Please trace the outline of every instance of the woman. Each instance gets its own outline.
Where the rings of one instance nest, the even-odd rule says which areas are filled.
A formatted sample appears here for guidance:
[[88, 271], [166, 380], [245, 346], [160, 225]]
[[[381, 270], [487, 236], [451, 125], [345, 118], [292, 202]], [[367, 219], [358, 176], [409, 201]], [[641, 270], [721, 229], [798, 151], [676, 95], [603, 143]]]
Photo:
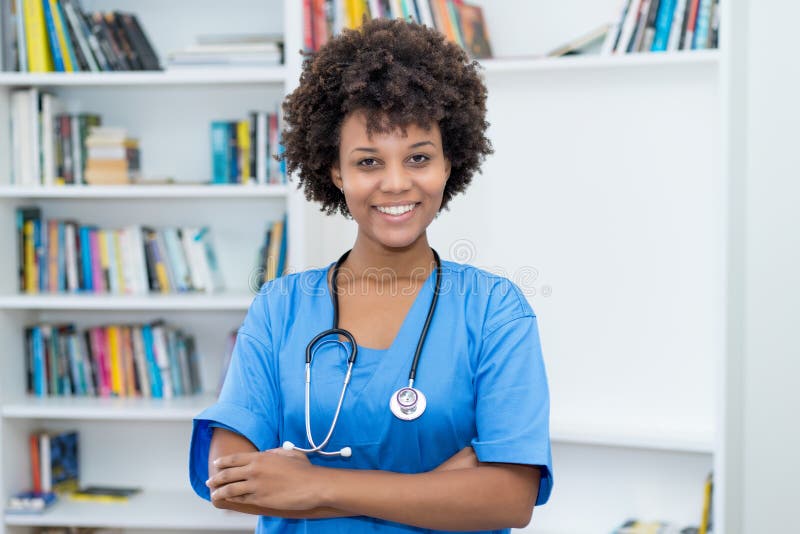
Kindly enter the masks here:
[[[486, 88], [463, 51], [429, 28], [401, 21], [377, 19], [333, 39], [304, 62], [300, 85], [284, 102], [284, 156], [289, 172], [297, 171], [307, 199], [320, 202], [325, 213], [352, 216], [359, 228], [353, 248], [332, 265], [281, 277], [265, 285], [255, 299], [239, 331], [231, 363], [218, 402], [195, 418], [190, 453], [190, 477], [195, 491], [216, 506], [261, 515], [257, 532], [406, 532], [410, 530], [501, 531], [529, 523], [534, 506], [546, 503], [552, 486], [548, 391], [535, 314], [519, 289], [506, 279], [470, 266], [441, 260], [427, 242], [427, 227], [455, 194], [463, 192], [491, 148], [485, 134]], [[350, 380], [342, 394], [351, 349], [358, 349]], [[324, 334], [307, 352], [310, 340], [332, 326], [349, 331]], [[311, 381], [306, 390], [306, 358], [312, 356]]]

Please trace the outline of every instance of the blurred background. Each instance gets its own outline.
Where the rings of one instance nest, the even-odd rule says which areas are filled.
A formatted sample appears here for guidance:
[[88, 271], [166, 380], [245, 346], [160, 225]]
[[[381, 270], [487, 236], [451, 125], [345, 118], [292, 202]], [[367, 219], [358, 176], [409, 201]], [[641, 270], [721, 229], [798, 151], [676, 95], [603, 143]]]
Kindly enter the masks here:
[[[505, 275], [522, 289], [537, 314], [550, 389], [554, 487], [550, 502], [536, 509], [526, 532], [554, 534], [637, 533], [755, 533], [792, 531], [800, 446], [797, 348], [792, 305], [800, 295], [795, 135], [798, 72], [788, 58], [798, 7], [769, 0], [235, 0], [223, 3], [206, 0], [0, 0], [0, 147], [0, 245], [8, 260], [0, 264], [0, 438], [0, 498], [6, 507], [0, 533], [71, 532], [78, 526], [98, 532], [252, 532], [255, 518], [214, 509], [195, 497], [187, 483], [186, 454], [192, 417], [215, 399], [239, 325], [260, 283], [282, 274], [329, 264], [354, 243], [354, 222], [321, 215], [270, 156], [280, 152], [281, 101], [298, 84], [302, 55], [366, 16], [411, 18], [441, 31], [478, 61], [488, 89], [489, 136], [495, 149], [465, 195], [455, 198], [429, 229], [429, 241], [443, 257]], [[24, 491], [58, 490], [54, 501]]]

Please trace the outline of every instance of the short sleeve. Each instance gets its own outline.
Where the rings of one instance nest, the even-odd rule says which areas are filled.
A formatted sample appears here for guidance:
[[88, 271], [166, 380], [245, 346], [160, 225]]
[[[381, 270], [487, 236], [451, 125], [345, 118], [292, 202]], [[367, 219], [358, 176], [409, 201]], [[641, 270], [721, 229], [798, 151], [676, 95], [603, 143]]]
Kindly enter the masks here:
[[553, 485], [552, 462], [549, 432], [549, 389], [542, 355], [536, 316], [526, 303], [516, 307], [517, 312], [506, 316], [506, 321], [493, 324], [485, 332], [475, 378], [477, 436], [472, 443], [479, 461], [535, 465], [540, 467], [541, 477], [536, 506], [547, 503]]
[[194, 417], [189, 456], [189, 471], [191, 484], [196, 493], [204, 499], [210, 500], [209, 490], [205, 484], [208, 477], [208, 461], [211, 438], [215, 427], [225, 428], [246, 437], [259, 451], [278, 447], [279, 395], [271, 349], [267, 339], [269, 332], [260, 296], [254, 301], [237, 336], [230, 362], [217, 402]]

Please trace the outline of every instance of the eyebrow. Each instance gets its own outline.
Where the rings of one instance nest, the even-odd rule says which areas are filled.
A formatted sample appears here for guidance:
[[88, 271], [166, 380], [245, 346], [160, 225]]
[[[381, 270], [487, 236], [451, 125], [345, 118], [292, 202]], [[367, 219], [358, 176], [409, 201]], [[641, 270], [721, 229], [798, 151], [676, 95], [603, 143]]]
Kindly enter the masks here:
[[[430, 145], [435, 147], [435, 144], [431, 141], [428, 140], [419, 142], [409, 145], [409, 149], [417, 148], [421, 146]], [[351, 153], [357, 151], [362, 151], [370, 153], [378, 153], [379, 151], [378, 149], [370, 147], [357, 147], [352, 150]]]

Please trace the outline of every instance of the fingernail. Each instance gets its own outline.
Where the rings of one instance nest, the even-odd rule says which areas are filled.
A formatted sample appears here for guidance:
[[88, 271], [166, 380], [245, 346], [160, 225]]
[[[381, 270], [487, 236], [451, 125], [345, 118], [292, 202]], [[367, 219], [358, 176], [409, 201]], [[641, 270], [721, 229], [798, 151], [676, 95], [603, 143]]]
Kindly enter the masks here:
[[213, 463], [214, 463], [215, 466], [218, 466], [219, 464], [219, 459], [215, 459]]
[[208, 486], [210, 486], [211, 479], [207, 479], [209, 480], [205, 481], [205, 484]]

